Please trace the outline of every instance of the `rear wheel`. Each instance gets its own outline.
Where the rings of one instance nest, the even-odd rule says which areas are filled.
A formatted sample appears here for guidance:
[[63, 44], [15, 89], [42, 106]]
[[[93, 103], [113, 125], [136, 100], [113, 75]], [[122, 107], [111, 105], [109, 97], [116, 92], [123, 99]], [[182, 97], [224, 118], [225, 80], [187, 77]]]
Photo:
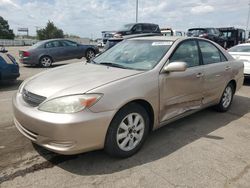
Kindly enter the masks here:
[[39, 62], [40, 66], [46, 68], [51, 66], [53, 61], [52, 62], [52, 58], [48, 56], [45, 56], [41, 57]]
[[120, 110], [115, 116], [111, 123], [107, 133], [105, 144], [105, 151], [112, 156], [117, 157], [121, 157], [123, 158], [131, 156], [137, 152], [142, 146], [148, 134], [149, 130], [149, 117], [145, 109], [141, 106], [137, 104], [129, 104]]
[[226, 87], [224, 91], [219, 104], [215, 107], [217, 111], [222, 112], [227, 112], [231, 105], [233, 100], [234, 92], [235, 89], [232, 83], [229, 83]]
[[88, 61], [95, 57], [95, 51], [91, 49], [89, 49], [86, 51], [86, 55], [85, 56]]

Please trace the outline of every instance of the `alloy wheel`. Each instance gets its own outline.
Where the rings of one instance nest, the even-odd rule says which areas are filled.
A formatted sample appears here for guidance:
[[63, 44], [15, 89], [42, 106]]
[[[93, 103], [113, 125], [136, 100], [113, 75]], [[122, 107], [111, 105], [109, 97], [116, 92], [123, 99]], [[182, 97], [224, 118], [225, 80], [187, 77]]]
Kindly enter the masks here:
[[228, 108], [228, 107], [231, 103], [232, 98], [233, 94], [233, 93], [232, 89], [229, 85], [225, 90], [223, 94], [222, 103], [222, 104], [224, 108]]
[[89, 50], [88, 52], [87, 50], [86, 58], [89, 60], [95, 57], [95, 52], [93, 50]]
[[47, 57], [43, 57], [41, 60], [41, 64], [43, 67], [47, 67], [51, 66], [52, 62], [51, 58]]
[[116, 138], [118, 146], [121, 150], [126, 151], [130, 151], [132, 150], [140, 143], [142, 139], [144, 134], [145, 124], [143, 117], [140, 114], [136, 113], [130, 113], [132, 114], [128, 114], [122, 121], [119, 126], [117, 130], [117, 134]]

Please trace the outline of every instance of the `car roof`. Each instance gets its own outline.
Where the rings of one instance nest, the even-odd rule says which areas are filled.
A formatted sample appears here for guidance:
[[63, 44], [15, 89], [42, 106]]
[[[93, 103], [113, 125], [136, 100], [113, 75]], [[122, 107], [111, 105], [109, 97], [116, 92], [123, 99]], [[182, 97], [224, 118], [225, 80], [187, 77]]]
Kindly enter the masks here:
[[242, 43], [244, 44], [239, 44], [235, 46], [250, 46], [250, 43]]
[[184, 39], [191, 38], [193, 37], [189, 37], [175, 36], [149, 36], [147, 37], [137, 37], [129, 39], [127, 40], [160, 40], [171, 41], [175, 41], [179, 39]]
[[209, 28], [191, 28], [189, 29], [187, 30], [200, 30], [211, 29]]
[[138, 23], [129, 23], [124, 25], [135, 25], [140, 24], [147, 25], [145, 24], [152, 25], [157, 25], [159, 24], [151, 23], [145, 23], [142, 22]]

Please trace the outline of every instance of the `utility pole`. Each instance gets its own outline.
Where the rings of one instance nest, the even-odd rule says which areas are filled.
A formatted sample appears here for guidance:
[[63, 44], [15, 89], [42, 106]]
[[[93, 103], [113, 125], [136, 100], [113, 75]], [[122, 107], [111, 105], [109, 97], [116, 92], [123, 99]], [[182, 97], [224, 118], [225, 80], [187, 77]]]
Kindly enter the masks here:
[[136, 0], [136, 23], [138, 23], [138, 0]]
[[248, 4], [249, 8], [248, 15], [246, 29], [246, 39], [248, 39], [249, 35], [249, 26], [250, 12], [250, 0]]

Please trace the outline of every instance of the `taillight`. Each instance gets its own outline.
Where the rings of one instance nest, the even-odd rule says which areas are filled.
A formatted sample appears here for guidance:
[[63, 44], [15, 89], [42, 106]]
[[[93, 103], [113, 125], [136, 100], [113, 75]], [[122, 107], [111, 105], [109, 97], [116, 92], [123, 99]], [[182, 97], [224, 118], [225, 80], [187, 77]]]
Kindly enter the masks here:
[[23, 57], [29, 57], [30, 56], [30, 52], [24, 51], [23, 53]]

